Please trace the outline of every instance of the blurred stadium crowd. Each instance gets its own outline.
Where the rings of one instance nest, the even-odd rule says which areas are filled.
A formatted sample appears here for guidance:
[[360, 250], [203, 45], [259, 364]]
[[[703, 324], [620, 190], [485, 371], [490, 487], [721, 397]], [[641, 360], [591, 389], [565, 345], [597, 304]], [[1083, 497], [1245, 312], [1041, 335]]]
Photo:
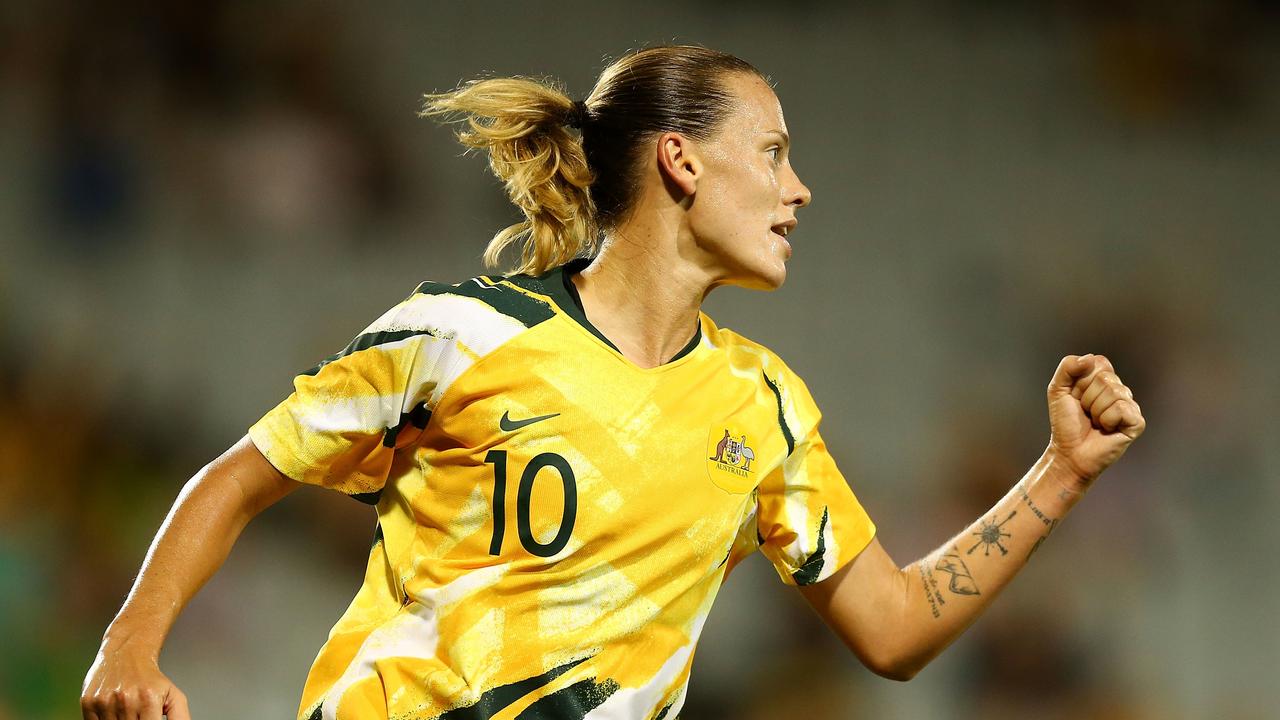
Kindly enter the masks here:
[[[774, 76], [797, 141], [796, 162], [817, 200], [804, 216], [789, 286], [772, 297], [723, 290], [709, 305], [713, 318], [775, 348], [805, 376], [827, 415], [824, 433], [895, 558], [905, 564], [984, 511], [1032, 462], [1046, 438], [1042, 389], [1061, 354], [1105, 351], [1140, 395], [1151, 430], [1070, 519], [991, 613], [913, 684], [895, 685], [867, 674], [760, 561], [729, 580], [700, 648], [684, 718], [1273, 718], [1280, 634], [1268, 629], [1276, 603], [1280, 454], [1276, 422], [1280, 251], [1280, 12], [1262, 0], [1014, 4], [801, 2], [784, 11], [767, 2], [658, 2], [649, 7], [576, 1], [491, 7], [397, 2], [380, 11], [334, 2], [12, 3], [0, 13], [0, 508], [0, 720], [74, 717], [79, 684], [156, 528], [183, 482], [288, 391], [290, 375], [326, 355], [424, 279], [457, 280], [479, 273], [482, 244], [513, 212], [478, 160], [463, 158], [447, 133], [413, 117], [418, 95], [478, 74], [550, 74], [584, 95], [606, 56], [656, 41], [695, 41], [740, 54]], [[364, 506], [306, 489], [265, 514], [175, 628], [161, 665], [190, 694], [197, 717], [284, 717], [294, 711], [310, 659], [357, 586], [374, 519]]]

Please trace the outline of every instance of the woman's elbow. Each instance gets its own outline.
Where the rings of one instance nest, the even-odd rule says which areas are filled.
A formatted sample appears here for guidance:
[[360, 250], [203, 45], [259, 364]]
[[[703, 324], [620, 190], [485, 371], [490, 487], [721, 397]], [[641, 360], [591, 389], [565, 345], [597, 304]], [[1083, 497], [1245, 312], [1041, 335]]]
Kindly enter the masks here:
[[910, 665], [881, 665], [877, 666], [869, 666], [869, 669], [876, 674], [884, 678], [900, 682], [906, 682], [914, 678], [922, 668]]
[[928, 663], [929, 659], [897, 653], [882, 652], [859, 657], [864, 666], [877, 675], [890, 680], [905, 682], [914, 678]]

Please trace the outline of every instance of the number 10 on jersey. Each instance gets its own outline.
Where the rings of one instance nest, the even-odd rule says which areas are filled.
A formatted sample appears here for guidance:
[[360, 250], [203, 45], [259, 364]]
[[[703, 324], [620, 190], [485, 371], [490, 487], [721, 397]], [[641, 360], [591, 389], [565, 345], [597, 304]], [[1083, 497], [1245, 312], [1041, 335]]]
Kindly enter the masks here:
[[[577, 501], [576, 478], [567, 460], [559, 454], [546, 452], [532, 458], [521, 474], [518, 488], [516, 509], [517, 529], [521, 544], [531, 554], [541, 557], [552, 557], [564, 549], [571, 535], [576, 521]], [[539, 472], [546, 467], [554, 468], [560, 476], [563, 490], [563, 510], [558, 531], [550, 542], [542, 544], [534, 537], [531, 525], [531, 502], [534, 483]], [[505, 504], [507, 477], [507, 451], [490, 450], [485, 457], [485, 463], [493, 465], [494, 485], [492, 505], [494, 528], [489, 551], [490, 555], [497, 556], [501, 554], [506, 525]]]

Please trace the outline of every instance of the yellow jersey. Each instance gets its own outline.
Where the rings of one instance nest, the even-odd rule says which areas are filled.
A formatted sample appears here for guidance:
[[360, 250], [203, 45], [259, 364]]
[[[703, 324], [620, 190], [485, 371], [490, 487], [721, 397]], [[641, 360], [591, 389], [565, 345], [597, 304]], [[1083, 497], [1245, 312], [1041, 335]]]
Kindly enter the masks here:
[[818, 432], [819, 412], [802, 382], [770, 351], [700, 316], [694, 338], [674, 360], [649, 370], [632, 364], [587, 321], [570, 278], [587, 261], [576, 261], [541, 276], [479, 277], [454, 285], [424, 283], [336, 354], [294, 380], [294, 392], [249, 429], [250, 438], [275, 467], [295, 480], [331, 488], [377, 506], [378, 523], [363, 585], [319, 652], [304, 687], [299, 720], [675, 719], [683, 700], [697, 639], [718, 590], [730, 569], [759, 547], [788, 585], [818, 583], [854, 558], [871, 540], [875, 528], [837, 469]]

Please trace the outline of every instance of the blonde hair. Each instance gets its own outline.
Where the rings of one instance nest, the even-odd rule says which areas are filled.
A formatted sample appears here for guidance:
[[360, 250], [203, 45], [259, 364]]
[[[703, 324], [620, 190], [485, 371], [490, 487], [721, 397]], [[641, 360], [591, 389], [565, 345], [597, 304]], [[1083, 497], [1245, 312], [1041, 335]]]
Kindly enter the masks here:
[[598, 248], [600, 231], [614, 228], [632, 210], [641, 185], [645, 143], [662, 132], [675, 131], [703, 141], [712, 135], [734, 106], [735, 99], [722, 80], [729, 73], [746, 73], [764, 77], [757, 69], [737, 57], [698, 46], [659, 46], [632, 52], [616, 60], [602, 72], [586, 102], [573, 102], [555, 82], [522, 78], [501, 78], [470, 81], [447, 93], [428, 94], [421, 116], [445, 116], [447, 120], [467, 122], [457, 137], [466, 147], [487, 150], [492, 171], [504, 182], [509, 197], [527, 219], [497, 232], [484, 253], [485, 263], [496, 268], [501, 253], [511, 245], [521, 246], [521, 261], [509, 274], [539, 274], [581, 255], [593, 255]]
[[509, 198], [527, 218], [500, 231], [491, 240], [484, 254], [485, 264], [496, 268], [501, 253], [510, 246], [520, 245], [520, 261], [510, 274], [538, 274], [596, 249], [599, 230], [594, 220], [594, 207], [588, 189], [593, 179], [580, 138], [571, 133], [568, 123], [574, 119], [575, 104], [557, 85], [525, 78], [500, 78], [471, 81], [450, 92], [427, 95], [422, 116], [446, 116], [453, 121], [467, 120], [467, 127], [457, 133], [458, 140], [469, 148], [487, 150], [491, 171], [504, 182]]

